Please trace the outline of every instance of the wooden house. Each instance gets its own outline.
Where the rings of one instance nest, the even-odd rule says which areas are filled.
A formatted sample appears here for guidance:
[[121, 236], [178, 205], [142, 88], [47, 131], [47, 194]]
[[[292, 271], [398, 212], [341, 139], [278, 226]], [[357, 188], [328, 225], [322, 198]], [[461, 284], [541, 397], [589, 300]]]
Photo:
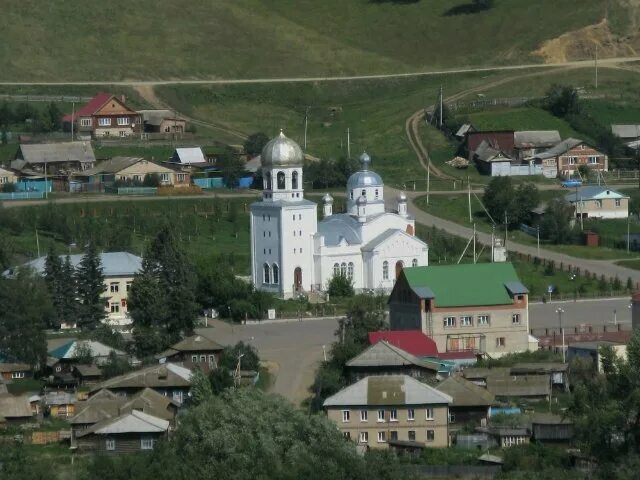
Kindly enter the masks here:
[[126, 105], [124, 96], [117, 96], [103, 92], [98, 94], [82, 107], [73, 113], [63, 117], [63, 127], [68, 131], [73, 127], [75, 134], [96, 137], [113, 137], [124, 138], [140, 134], [142, 125], [140, 114]]
[[169, 362], [174, 363], [182, 363], [189, 367], [198, 366], [205, 368], [216, 368], [219, 363], [220, 357], [224, 351], [224, 347], [216, 342], [200, 334], [187, 337], [173, 345], [167, 350], [156, 356], [161, 363]]
[[491, 392], [457, 375], [447, 378], [436, 386], [438, 390], [450, 396], [453, 400], [449, 407], [449, 416], [450, 430], [456, 431], [455, 425], [462, 426], [467, 423], [480, 423], [482, 419], [487, 419], [490, 407], [497, 404], [495, 397]]
[[3, 392], [0, 396], [0, 424], [4, 424], [6, 425], [27, 423], [35, 420], [34, 414], [28, 396], [23, 395], [19, 396], [14, 396]]

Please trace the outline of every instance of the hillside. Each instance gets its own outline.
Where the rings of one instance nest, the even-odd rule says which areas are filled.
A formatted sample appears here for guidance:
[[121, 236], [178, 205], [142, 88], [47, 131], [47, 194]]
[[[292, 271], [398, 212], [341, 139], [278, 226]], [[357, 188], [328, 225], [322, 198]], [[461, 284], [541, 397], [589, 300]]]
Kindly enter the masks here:
[[71, 2], [62, 0], [41, 1], [26, 0], [6, 3], [2, 8], [3, 28], [0, 37], [0, 81], [43, 81], [281, 77], [384, 73], [476, 65], [541, 62], [533, 52], [543, 44], [568, 32], [599, 23], [605, 14], [602, 0], [582, 0], [578, 9], [574, 0], [496, 0], [492, 10], [468, 13], [472, 0], [324, 0], [192, 0], [180, 2], [142, 0], [134, 2], [120, 0]]

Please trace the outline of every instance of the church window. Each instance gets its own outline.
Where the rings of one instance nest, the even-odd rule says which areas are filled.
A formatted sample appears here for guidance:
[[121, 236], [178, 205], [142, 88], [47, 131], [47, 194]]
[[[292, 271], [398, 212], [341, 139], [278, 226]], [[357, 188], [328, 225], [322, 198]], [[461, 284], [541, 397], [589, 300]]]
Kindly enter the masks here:
[[294, 238], [296, 236], [296, 232], [294, 229], [293, 234]]
[[267, 172], [265, 178], [265, 187], [267, 190], [271, 190], [272, 186], [271, 177], [271, 173], [269, 172]]
[[415, 257], [412, 261], [412, 267], [417, 267], [418, 265], [418, 261]]
[[335, 263], [333, 267], [333, 273], [334, 277], [335, 277], [339, 276], [340, 272], [340, 265], [337, 263]]
[[347, 276], [350, 280], [353, 279], [354, 271], [354, 263], [350, 261], [348, 265]]
[[297, 253], [297, 248], [294, 248], [294, 254]]
[[269, 231], [268, 234], [269, 237], [271, 237], [271, 231]]
[[375, 191], [375, 197], [376, 199], [379, 198], [379, 191], [377, 188]]
[[272, 272], [273, 274], [273, 284], [279, 284], [279, 268], [277, 264], [273, 264]]
[[294, 213], [293, 215], [293, 219], [292, 217], [293, 221], [295, 221], [296, 217]]
[[263, 254], [266, 254], [266, 249], [267, 248], [263, 249]]
[[350, 193], [350, 198], [352, 201], [354, 197], [354, 193], [352, 190]]
[[301, 214], [299, 214], [298, 217], [299, 220], [301, 220]]
[[300, 229], [298, 232], [298, 236], [302, 236], [302, 232]]
[[363, 189], [361, 193], [361, 195], [366, 197], [366, 189]]
[[383, 278], [384, 280], [388, 280], [389, 278], [389, 265], [388, 261], [384, 261], [383, 264]]
[[269, 265], [268, 264], [264, 264], [263, 271], [263, 283], [266, 284], [270, 284], [271, 282], [271, 270]]
[[292, 175], [292, 189], [298, 189], [298, 172], [296, 171], [294, 171]]
[[262, 219], [263, 217], [263, 223], [265, 221], [266, 217], [263, 213]]
[[341, 277], [342, 276], [346, 277], [347, 273], [347, 266], [345, 262], [344, 261], [341, 265], [340, 270]]
[[299, 250], [299, 253], [302, 253], [303, 251], [301, 247]]
[[280, 190], [284, 190], [285, 188], [285, 176], [284, 172], [278, 172], [277, 177], [277, 188]]
[[263, 237], [266, 238], [266, 231], [263, 231]]

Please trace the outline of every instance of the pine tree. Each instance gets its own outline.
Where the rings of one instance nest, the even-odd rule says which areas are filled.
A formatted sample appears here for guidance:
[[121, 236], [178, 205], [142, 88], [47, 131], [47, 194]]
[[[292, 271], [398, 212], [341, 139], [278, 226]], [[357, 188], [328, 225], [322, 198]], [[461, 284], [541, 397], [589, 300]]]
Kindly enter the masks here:
[[96, 328], [105, 317], [104, 300], [101, 295], [105, 292], [104, 277], [100, 258], [93, 243], [90, 243], [88, 248], [78, 266], [76, 270], [76, 276], [77, 294], [79, 302], [78, 315], [78, 327], [83, 328], [92, 329]]
[[67, 255], [62, 266], [60, 281], [63, 301], [63, 306], [60, 308], [63, 315], [60, 319], [60, 321], [70, 324], [76, 323], [79, 310], [78, 292], [76, 285], [75, 269], [71, 263], [70, 257]]
[[63, 266], [59, 256], [55, 252], [53, 245], [49, 250], [45, 260], [44, 277], [54, 308], [55, 314], [51, 316], [48, 322], [50, 328], [59, 328], [64, 317], [64, 313], [65, 293], [62, 289], [62, 278]]

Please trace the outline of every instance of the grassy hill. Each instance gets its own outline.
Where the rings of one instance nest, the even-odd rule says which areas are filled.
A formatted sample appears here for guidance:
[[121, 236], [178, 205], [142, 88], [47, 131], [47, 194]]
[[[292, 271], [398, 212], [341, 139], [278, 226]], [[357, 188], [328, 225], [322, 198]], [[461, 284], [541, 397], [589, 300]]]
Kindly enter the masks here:
[[186, 2], [140, 0], [135, 2], [121, 0], [72, 2], [61, 0], [41, 1], [25, 0], [18, 2], [5, 2], [2, 9], [3, 27], [0, 36], [0, 62], [3, 66], [0, 81], [42, 81], [283, 77], [400, 72], [457, 66], [533, 62], [540, 60], [530, 54], [544, 41], [599, 21], [605, 12], [602, 0], [582, 0], [576, 9], [574, 0], [496, 0], [493, 10], [465, 14], [472, 0], [324, 0], [190, 0]]

